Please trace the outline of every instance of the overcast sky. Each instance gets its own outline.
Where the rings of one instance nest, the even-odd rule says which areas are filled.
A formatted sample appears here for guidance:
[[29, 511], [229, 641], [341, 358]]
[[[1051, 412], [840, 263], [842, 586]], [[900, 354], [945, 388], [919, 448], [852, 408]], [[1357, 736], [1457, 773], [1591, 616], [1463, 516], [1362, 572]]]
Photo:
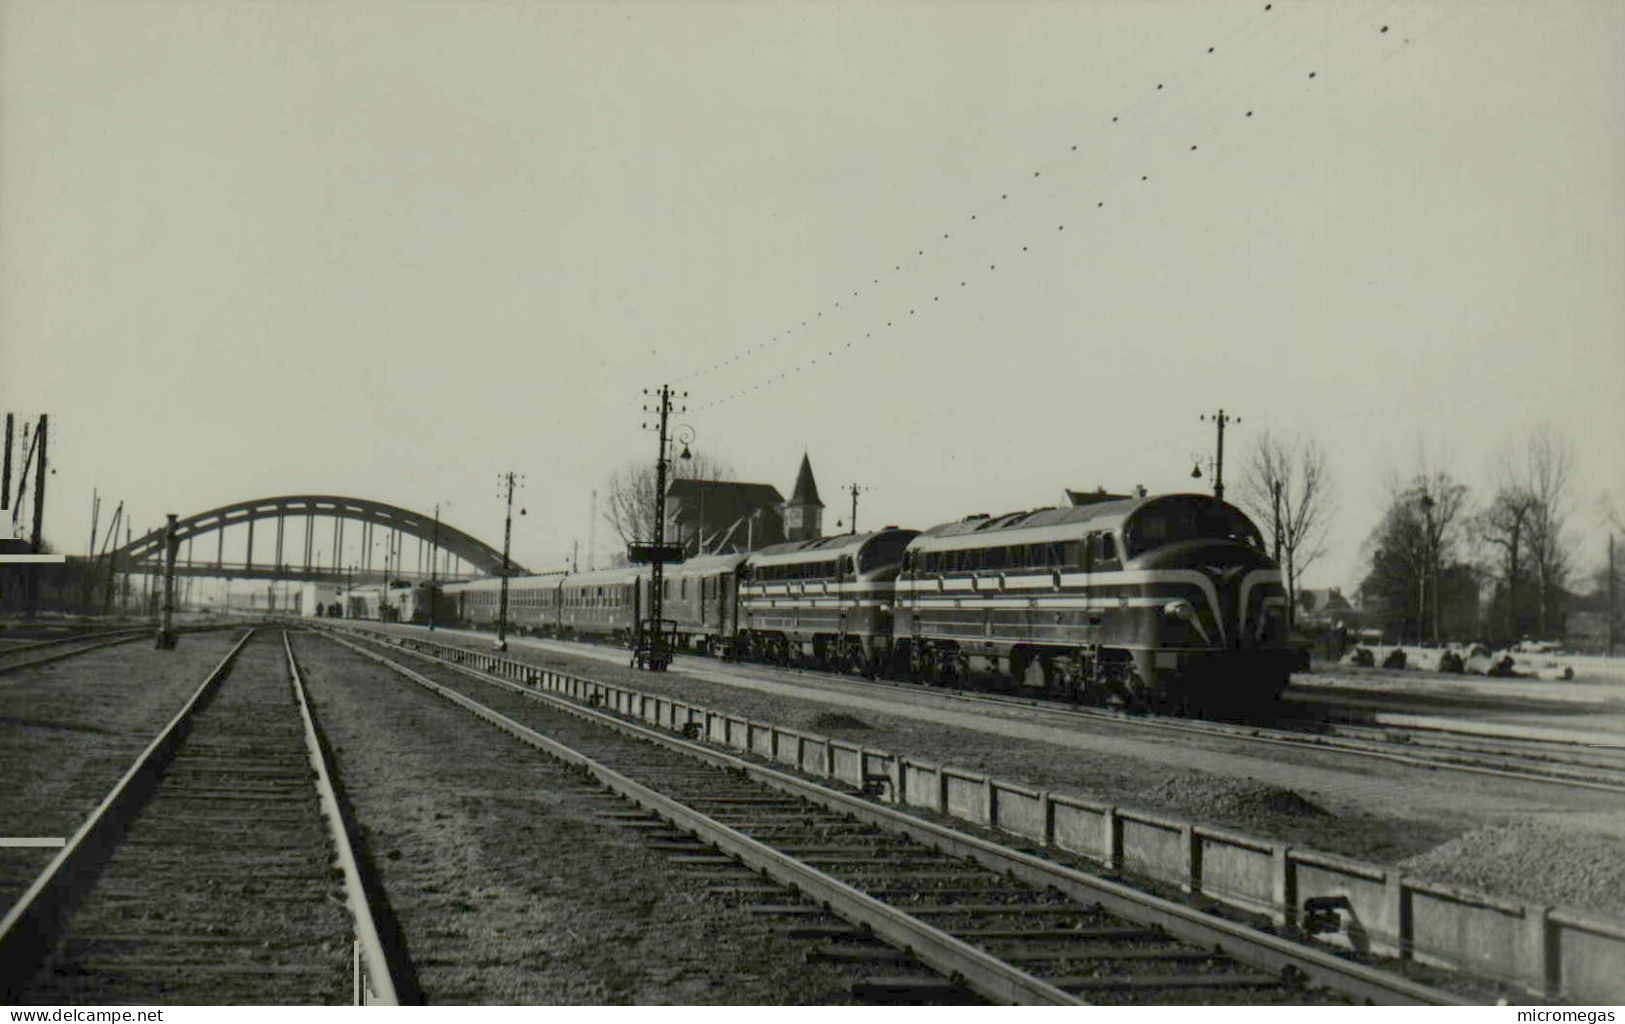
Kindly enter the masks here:
[[653, 457], [639, 390], [683, 378], [697, 449], [788, 494], [804, 449], [836, 522], [844, 483], [865, 484], [859, 525], [914, 525], [1054, 503], [1064, 486], [1190, 490], [1193, 457], [1214, 442], [1203, 411], [1240, 415], [1228, 438], [1229, 483], [1261, 430], [1308, 433], [1326, 447], [1339, 498], [1330, 551], [1309, 582], [1351, 586], [1389, 477], [1410, 471], [1423, 447], [1484, 496], [1496, 448], [1543, 422], [1571, 439], [1578, 459], [1573, 523], [1595, 556], [1601, 496], [1625, 500], [1625, 5], [1617, 2], [1176, 0], [968, 3], [115, 2], [0, 0], [0, 405], [52, 419], [48, 535], [61, 550], [84, 550], [93, 488], [130, 505], [138, 528], [251, 496], [330, 491], [426, 509], [441, 500], [455, 525], [500, 544], [499, 472], [526, 474], [515, 559], [549, 569], [589, 535], [589, 496], [619, 464]]

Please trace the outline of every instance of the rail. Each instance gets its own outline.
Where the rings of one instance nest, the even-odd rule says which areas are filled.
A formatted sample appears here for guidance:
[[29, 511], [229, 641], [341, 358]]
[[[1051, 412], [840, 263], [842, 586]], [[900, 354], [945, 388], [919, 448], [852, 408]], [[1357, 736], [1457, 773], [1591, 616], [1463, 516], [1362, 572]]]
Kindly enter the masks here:
[[[0, 674], [42, 665], [154, 635], [151, 626], [129, 629], [61, 637], [0, 651]], [[43, 648], [49, 649], [48, 653], [20, 660], [10, 660], [13, 655], [32, 653]]]
[[429, 651], [570, 699], [697, 737], [859, 789], [876, 777], [886, 778], [885, 801], [929, 810], [1083, 857], [1113, 871], [1127, 871], [1264, 919], [1277, 930], [1312, 933], [1321, 943], [1358, 953], [1412, 960], [1520, 987], [1535, 996], [1593, 1002], [1625, 1002], [1625, 921], [1538, 903], [1506, 900], [1409, 876], [1402, 871], [1147, 812], [1007, 782], [973, 770], [929, 763], [813, 733], [764, 723], [687, 702], [602, 683], [447, 644], [356, 629], [399, 647]]
[[[1049, 844], [1067, 850], [1066, 799], [966, 773], [974, 789], [950, 785], [945, 803], [906, 800], [898, 769], [910, 765], [904, 758], [822, 737], [749, 721], [688, 704], [457, 647], [350, 630], [446, 664], [589, 719], [728, 768], [780, 790], [904, 834], [936, 848], [1063, 893], [1140, 922], [1160, 926], [1178, 938], [1205, 946], [1222, 945], [1240, 959], [1274, 967], [1292, 967], [1309, 980], [1357, 997], [1384, 1003], [1454, 1004], [1456, 997], [1300, 942], [1289, 940], [923, 819], [907, 811], [845, 793], [675, 734], [711, 741], [859, 789], [881, 790], [887, 803], [921, 806], [998, 830], [1036, 839], [1035, 828], [1012, 828], [1018, 817], [1050, 834]], [[1141, 837], [1128, 826], [1155, 820], [1180, 829], [1190, 851], [1195, 827], [1126, 812], [1108, 817], [1118, 828], [1108, 841], [1118, 851], [1117, 866], [1133, 868]], [[1002, 797], [1007, 811], [1002, 818], [996, 809]], [[1202, 829], [1204, 839], [1223, 835]], [[1271, 844], [1246, 840], [1273, 852]], [[1031, 813], [1047, 803], [1049, 813]], [[991, 809], [991, 815], [975, 813], [974, 808]]]
[[327, 746], [314, 719], [302, 677], [286, 631], [281, 635], [292, 687], [301, 715], [306, 746], [323, 812], [344, 878], [347, 905], [355, 928], [354, 954], [355, 970], [354, 1001], [356, 1005], [400, 1005], [395, 967], [380, 937], [361, 870], [350, 840], [350, 829], [333, 783], [333, 773]]
[[0, 978], [0, 997], [9, 997], [11, 987], [23, 981], [21, 965], [35, 963], [61, 928], [78, 880], [88, 876], [109, 855], [128, 814], [149, 796], [180, 741], [185, 737], [193, 713], [215, 690], [255, 631], [250, 628], [219, 662], [180, 709], [117, 782], [70, 839], [0, 921], [0, 961], [8, 965], [9, 974]]

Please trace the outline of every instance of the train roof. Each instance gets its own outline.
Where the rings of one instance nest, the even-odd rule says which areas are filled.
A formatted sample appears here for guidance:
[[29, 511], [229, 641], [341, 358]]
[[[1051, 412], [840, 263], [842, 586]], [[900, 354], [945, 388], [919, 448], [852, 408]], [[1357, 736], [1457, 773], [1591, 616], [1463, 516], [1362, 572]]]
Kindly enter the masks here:
[[[470, 591], [499, 590], [501, 585], [501, 576], [487, 576], [478, 579], [446, 583], [440, 586], [444, 592], [451, 593]], [[562, 572], [545, 573], [509, 576], [510, 588], [529, 585], [533, 586], [540, 582], [550, 583], [555, 586], [566, 576]]]
[[974, 516], [936, 526], [921, 533], [910, 545], [910, 550], [921, 551], [990, 547], [1014, 544], [1045, 543], [1077, 539], [1090, 531], [1116, 528], [1140, 509], [1172, 498], [1191, 499], [1233, 508], [1229, 503], [1208, 494], [1171, 493], [1093, 502], [1085, 505], [1055, 507], [991, 516]]
[[899, 529], [895, 527], [887, 527], [880, 530], [856, 534], [844, 534], [810, 540], [786, 542], [765, 547], [749, 556], [753, 566], [781, 564], [791, 564], [834, 557], [847, 553], [855, 554], [870, 542], [884, 536], [900, 534], [911, 534], [917, 531]]
[[636, 567], [620, 567], [614, 568], [567, 574], [562, 577], [562, 585], [566, 587], [620, 585], [624, 585], [636, 582], [647, 571]]
[[666, 566], [665, 572], [700, 572], [727, 571], [737, 569], [750, 555], [745, 553], [703, 555], [689, 558], [679, 563], [671, 563]]
[[977, 516], [935, 526], [921, 533], [909, 547], [916, 551], [947, 550], [1072, 540], [1094, 530], [1115, 528], [1144, 506], [1171, 498], [1193, 498], [1224, 505], [1229, 504], [1207, 494], [1173, 493], [1094, 502], [1080, 506], [1065, 506], [1002, 514], [998, 516]]

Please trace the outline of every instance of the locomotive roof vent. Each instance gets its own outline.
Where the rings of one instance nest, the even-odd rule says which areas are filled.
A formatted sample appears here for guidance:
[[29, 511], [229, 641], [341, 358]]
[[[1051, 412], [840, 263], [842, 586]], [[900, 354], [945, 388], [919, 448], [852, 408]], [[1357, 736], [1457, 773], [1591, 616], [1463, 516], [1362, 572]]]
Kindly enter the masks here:
[[895, 530], [900, 528], [896, 525], [892, 524], [881, 527], [884, 530]]

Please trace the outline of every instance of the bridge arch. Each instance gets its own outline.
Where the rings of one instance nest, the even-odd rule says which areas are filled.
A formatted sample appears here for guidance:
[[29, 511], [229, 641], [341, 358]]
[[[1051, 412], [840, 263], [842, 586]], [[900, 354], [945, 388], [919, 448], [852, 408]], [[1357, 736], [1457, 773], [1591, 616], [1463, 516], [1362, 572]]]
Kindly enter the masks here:
[[[189, 559], [182, 571], [192, 574], [220, 574], [245, 577], [327, 579], [345, 575], [343, 525], [346, 521], [362, 523], [361, 559], [371, 562], [371, 534], [378, 529], [414, 537], [434, 548], [430, 560], [443, 553], [455, 557], [476, 573], [499, 574], [503, 567], [502, 552], [435, 517], [381, 502], [338, 495], [283, 495], [233, 503], [177, 519], [177, 541], [184, 543], [214, 532], [220, 538], [214, 563], [195, 563]], [[162, 565], [164, 530], [157, 528], [113, 552], [114, 563], [125, 571], [149, 571]], [[224, 563], [224, 530], [240, 526], [247, 529], [247, 556], [242, 563]], [[275, 523], [274, 556], [257, 565], [254, 560], [254, 526], [263, 520]], [[313, 560], [316, 519], [333, 520], [333, 539], [330, 558]], [[287, 519], [304, 520], [304, 536], [294, 559], [284, 544]], [[362, 576], [378, 576], [369, 563], [362, 565]], [[509, 573], [524, 574], [523, 567], [509, 561]], [[401, 570], [397, 575], [410, 576], [426, 574]]]

